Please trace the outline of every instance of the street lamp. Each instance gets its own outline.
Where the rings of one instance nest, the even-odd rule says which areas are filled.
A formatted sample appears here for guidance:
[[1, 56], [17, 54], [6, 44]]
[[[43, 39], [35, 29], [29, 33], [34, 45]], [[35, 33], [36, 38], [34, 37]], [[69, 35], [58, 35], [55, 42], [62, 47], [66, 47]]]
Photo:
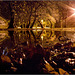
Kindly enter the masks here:
[[75, 15], [75, 8], [72, 8], [73, 12], [73, 15]]
[[73, 14], [69, 16], [66, 18], [67, 21], [74, 16], [75, 16], [75, 8], [71, 8], [71, 11], [69, 11]]

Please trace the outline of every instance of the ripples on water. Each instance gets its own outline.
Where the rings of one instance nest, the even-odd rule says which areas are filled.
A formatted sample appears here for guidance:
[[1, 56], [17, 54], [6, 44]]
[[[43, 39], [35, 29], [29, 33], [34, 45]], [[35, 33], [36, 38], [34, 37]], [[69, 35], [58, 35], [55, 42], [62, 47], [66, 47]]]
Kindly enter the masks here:
[[[0, 31], [0, 57], [2, 54], [13, 58], [14, 58], [17, 63], [18, 61], [17, 62], [18, 58], [20, 58], [19, 60], [23, 61], [22, 60], [22, 58], [31, 58], [34, 53], [36, 53], [36, 50], [31, 50], [37, 47], [35, 46], [39, 45], [38, 44], [42, 46], [45, 52], [49, 52], [50, 54], [49, 60], [51, 61], [51, 65], [53, 60], [56, 64], [58, 64], [57, 68], [58, 67], [61, 67], [68, 71], [68, 72], [75, 73], [74, 69], [75, 71], [74, 65], [75, 67], [75, 53], [73, 50], [72, 52], [74, 53], [70, 53], [70, 50], [68, 49], [66, 43], [67, 45], [68, 41], [59, 41], [58, 37], [61, 36], [65, 36], [70, 39], [70, 40], [73, 44], [71, 47], [73, 46], [75, 47], [74, 45], [75, 39], [75, 32], [73, 31], [59, 31], [43, 30], [21, 30], [23, 31], [19, 30], [9, 31], [5, 30], [5, 31], [4, 30]], [[58, 44], [64, 45], [65, 43], [65, 46], [63, 46], [60, 48], [59, 49], [54, 49], [54, 45], [56, 45], [56, 48], [57, 48]], [[70, 54], [74, 54], [72, 60], [71, 57], [69, 55]], [[24, 49], [28, 50], [27, 49], [29, 50], [25, 52], [24, 53]], [[16, 54], [16, 56], [14, 55], [12, 54]], [[69, 69], [71, 68], [74, 70]], [[19, 63], [22, 64], [22, 62]]]

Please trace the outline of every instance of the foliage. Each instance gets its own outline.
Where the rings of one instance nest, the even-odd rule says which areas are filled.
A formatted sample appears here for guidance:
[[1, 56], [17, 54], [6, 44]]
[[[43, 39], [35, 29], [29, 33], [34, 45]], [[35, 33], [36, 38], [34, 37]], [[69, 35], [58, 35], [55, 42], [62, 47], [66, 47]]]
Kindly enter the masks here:
[[[10, 19], [10, 22], [14, 24], [11, 25], [14, 25], [14, 27], [18, 27], [19, 26], [23, 28], [31, 28], [35, 25], [38, 25], [36, 26], [40, 25], [41, 27], [45, 27], [45, 26], [49, 27], [54, 28], [56, 23], [59, 23], [61, 19], [65, 19], [66, 18], [65, 15], [66, 13], [63, 12], [67, 11], [67, 8], [64, 8], [63, 5], [67, 4], [70, 2], [67, 3], [67, 1], [63, 2], [64, 1], [60, 2], [62, 1], [6, 1], [8, 2], [1, 1], [0, 4], [5, 6], [4, 7], [3, 9], [3, 6], [0, 6], [0, 7], [2, 11], [1, 10], [2, 14], [0, 15], [5, 15], [5, 18], [6, 17]], [[44, 22], [44, 26], [41, 22], [42, 19]], [[4, 12], [4, 10], [7, 10], [7, 12]], [[14, 21], [11, 22], [12, 19]], [[7, 14], [7, 17], [6, 15]]]

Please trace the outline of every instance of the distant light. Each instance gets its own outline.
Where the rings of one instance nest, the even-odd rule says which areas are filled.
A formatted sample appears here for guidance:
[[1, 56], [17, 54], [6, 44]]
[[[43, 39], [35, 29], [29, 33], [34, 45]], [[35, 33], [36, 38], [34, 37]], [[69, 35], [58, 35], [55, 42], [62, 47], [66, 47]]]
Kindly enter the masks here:
[[74, 64], [74, 62], [70, 62], [70, 64]]
[[41, 36], [42, 41], [43, 40], [43, 36]]
[[20, 29], [22, 28], [20, 27], [16, 27]]
[[26, 56], [23, 52], [23, 57], [26, 58]]
[[72, 13], [74, 13], [65, 19], [67, 20], [67, 21], [74, 16], [75, 16], [75, 8], [70, 8]]
[[73, 8], [71, 9], [75, 11], [75, 8]]
[[72, 8], [73, 12], [73, 15], [75, 15], [75, 8]]
[[20, 33], [19, 36], [20, 38]]
[[20, 64], [22, 64], [22, 58], [20, 58]]
[[72, 59], [70, 58], [69, 58], [64, 61], [70, 63], [68, 62]]
[[40, 21], [43, 23], [43, 20]]
[[28, 40], [27, 43], [28, 45]]

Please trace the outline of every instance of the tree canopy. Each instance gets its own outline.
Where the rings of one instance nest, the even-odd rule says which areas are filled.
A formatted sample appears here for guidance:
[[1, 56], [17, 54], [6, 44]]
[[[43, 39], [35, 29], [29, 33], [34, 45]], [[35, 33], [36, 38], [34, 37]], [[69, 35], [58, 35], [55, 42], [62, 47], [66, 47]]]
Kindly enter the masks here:
[[[39, 26], [43, 28], [44, 27], [49, 27], [51, 28], [56, 26], [54, 25], [58, 25], [59, 28], [60, 26], [61, 18], [62, 20], [66, 19], [67, 15], [66, 16], [66, 12], [68, 9], [67, 5], [68, 6], [70, 2], [68, 1], [1, 1], [0, 4], [1, 4], [0, 7], [1, 8], [0, 15], [8, 20], [10, 20], [9, 26], [10, 26], [9, 28], [15, 27], [19, 27], [19, 26], [23, 28], [32, 28], [34, 25], [34, 27]], [[6, 13], [5, 11], [6, 9]]]

